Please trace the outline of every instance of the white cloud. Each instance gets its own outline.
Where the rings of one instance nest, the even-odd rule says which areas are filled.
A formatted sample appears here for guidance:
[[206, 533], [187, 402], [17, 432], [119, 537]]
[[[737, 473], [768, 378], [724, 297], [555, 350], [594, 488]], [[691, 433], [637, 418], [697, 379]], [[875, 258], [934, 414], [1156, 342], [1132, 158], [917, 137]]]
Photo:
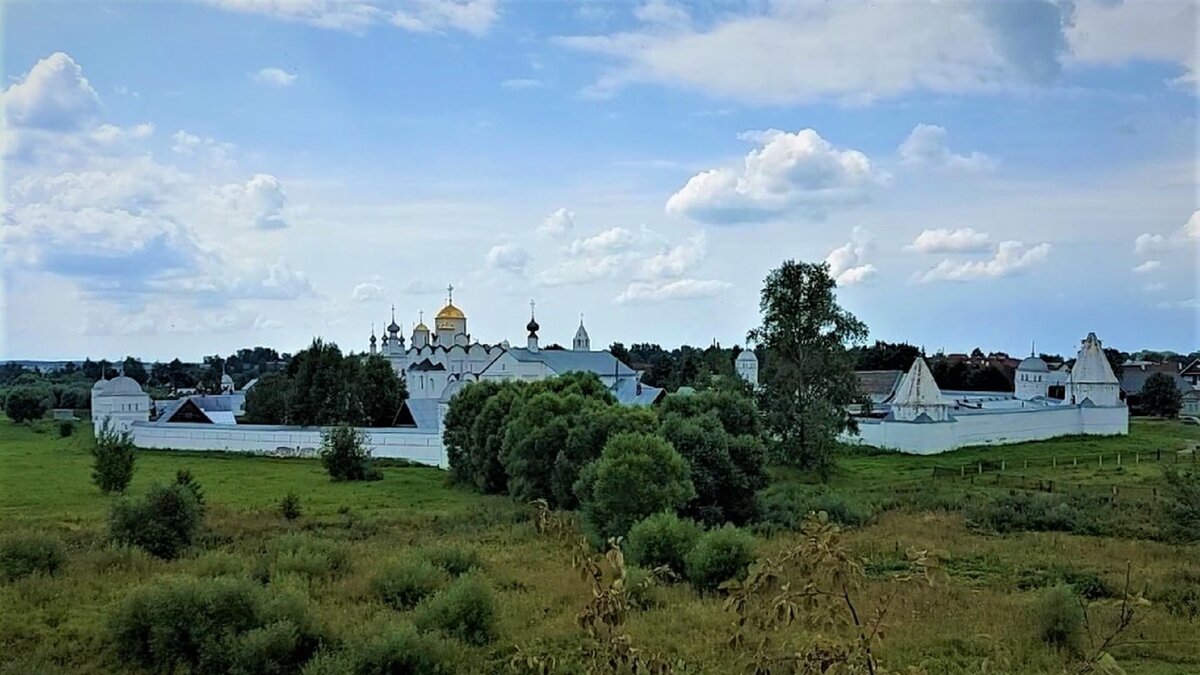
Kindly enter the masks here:
[[391, 23], [403, 29], [418, 32], [435, 32], [449, 29], [460, 30], [478, 36], [485, 35], [498, 17], [497, 4], [496, 0], [418, 0], [404, 5], [405, 9], [397, 9], [391, 16]]
[[274, 87], [280, 88], [287, 87], [293, 84], [298, 76], [276, 67], [266, 67], [252, 74], [252, 78], [259, 83]]
[[440, 294], [446, 292], [445, 288], [436, 284], [423, 280], [417, 279], [409, 282], [400, 289], [403, 294], [414, 295], [423, 295]]
[[485, 34], [498, 17], [496, 0], [402, 0], [398, 2], [382, 0], [208, 0], [211, 4], [228, 10], [262, 15], [282, 20], [299, 22], [321, 28], [359, 33], [374, 25], [388, 23], [405, 30], [416, 32], [434, 32], [448, 30], [458, 30], [477, 35]]
[[1051, 247], [1047, 242], [1030, 247], [1018, 241], [1004, 241], [999, 244], [994, 257], [984, 261], [968, 261], [956, 262], [946, 259], [930, 270], [916, 275], [915, 280], [921, 283], [940, 281], [968, 281], [999, 278], [1011, 276], [1026, 270], [1045, 261], [1050, 253]]
[[537, 283], [544, 286], [553, 286], [581, 284], [615, 276], [619, 273], [628, 271], [638, 258], [638, 254], [634, 249], [640, 238], [627, 228], [614, 227], [589, 237], [576, 239], [564, 247], [555, 265], [538, 273], [534, 278]]
[[574, 223], [575, 213], [565, 208], [559, 208], [546, 217], [538, 229], [539, 234], [545, 236], [554, 236], [562, 234], [573, 229]]
[[1183, 69], [1183, 74], [1168, 81], [1176, 85], [1195, 87], [1196, 78], [1197, 49], [1196, 28], [1200, 16], [1195, 2], [1162, 0], [1157, 1], [1115, 0], [1075, 0], [1072, 21], [1065, 29], [1071, 47], [1066, 59], [1073, 64], [1096, 66], [1114, 66], [1141, 60], [1176, 64]]
[[630, 83], [647, 82], [664, 83], [757, 104], [793, 104], [828, 98], [859, 103], [921, 90], [939, 93], [975, 92], [1026, 87], [1053, 81], [1059, 73], [1061, 58], [1068, 48], [1063, 29], [1070, 8], [1050, 1], [951, 3], [929, 0], [910, 2], [794, 0], [745, 4], [742, 11], [711, 12], [707, 24], [695, 29], [676, 19], [666, 31], [658, 20], [666, 13], [638, 8], [646, 25], [627, 32], [604, 35], [560, 37], [555, 40], [563, 46], [606, 56], [613, 64], [585, 93], [606, 97]]
[[767, 220], [793, 213], [811, 218], [821, 218], [831, 206], [850, 204], [868, 200], [871, 189], [887, 179], [864, 153], [854, 150], [838, 150], [811, 128], [791, 133], [773, 130], [743, 134], [742, 138], [760, 144], [745, 157], [741, 167], [712, 169], [695, 175], [666, 202], [666, 211], [670, 214], [687, 216], [700, 221], [726, 224]]
[[507, 89], [518, 90], [543, 88], [546, 86], [544, 82], [538, 79], [526, 78], [516, 78], [514, 79], [507, 79], [501, 82], [501, 86]]
[[947, 131], [941, 126], [921, 123], [917, 125], [901, 144], [898, 149], [902, 162], [907, 164], [932, 166], [945, 169], [970, 172], [993, 168], [996, 164], [995, 160], [989, 156], [978, 152], [972, 152], [968, 155], [956, 154], [947, 147]]
[[1165, 290], [1168, 286], [1163, 282], [1149, 282], [1142, 285], [1142, 290], [1149, 293], [1156, 293]]
[[876, 275], [877, 269], [874, 265], [866, 262], [865, 258], [873, 253], [875, 244], [873, 236], [867, 231], [860, 227], [855, 227], [852, 232], [851, 241], [846, 244], [831, 251], [824, 261], [830, 268], [830, 274], [839, 286], [847, 286], [867, 281]]
[[1183, 226], [1180, 233], [1183, 238], [1187, 239], [1200, 240], [1200, 210], [1197, 210], [1190, 216], [1188, 220]]
[[490, 268], [514, 274], [523, 274], [530, 260], [528, 252], [518, 246], [511, 244], [501, 244], [492, 247], [485, 256], [485, 262]]
[[280, 229], [288, 226], [283, 214], [286, 204], [286, 195], [279, 180], [274, 176], [267, 174], [257, 174], [243, 184], [231, 183], [223, 186], [218, 190], [219, 198], [227, 209], [240, 220], [249, 224], [254, 228], [263, 230]]
[[1143, 255], [1148, 254], [1162, 252], [1169, 250], [1169, 245], [1166, 237], [1158, 234], [1144, 233], [1136, 237], [1134, 244], [1135, 253]]
[[655, 302], [660, 301], [712, 297], [731, 287], [730, 283], [717, 280], [681, 279], [663, 283], [651, 282], [632, 282], [613, 301], [619, 304], [638, 302]]
[[707, 253], [707, 243], [705, 234], [700, 232], [681, 243], [651, 256], [642, 262], [640, 274], [645, 279], [663, 279], [680, 277], [692, 270], [703, 261]]
[[636, 237], [630, 230], [620, 227], [614, 227], [590, 237], [573, 241], [568, 248], [568, 252], [573, 255], [609, 255], [624, 252], [632, 248], [636, 241]]
[[9, 124], [16, 127], [56, 130], [69, 130], [81, 127], [99, 111], [100, 97], [84, 75], [79, 65], [66, 53], [56, 52], [36, 63], [24, 77], [7, 88], [4, 93], [2, 100]]
[[961, 228], [956, 230], [944, 229], [924, 230], [918, 235], [909, 248], [922, 253], [932, 254], [937, 253], [976, 253], [989, 251], [991, 242], [990, 235], [984, 232], [979, 232], [971, 228]]
[[1162, 269], [1163, 265], [1162, 261], [1158, 260], [1148, 260], [1134, 267], [1132, 272], [1140, 274], [1147, 274]]
[[682, 7], [666, 0], [648, 0], [634, 8], [634, 16], [639, 20], [648, 24], [655, 24], [668, 27], [686, 27], [690, 22], [690, 17], [687, 11]]
[[380, 300], [385, 297], [385, 289], [379, 283], [371, 281], [357, 284], [352, 291], [351, 295], [351, 299], [360, 302], [366, 302]]

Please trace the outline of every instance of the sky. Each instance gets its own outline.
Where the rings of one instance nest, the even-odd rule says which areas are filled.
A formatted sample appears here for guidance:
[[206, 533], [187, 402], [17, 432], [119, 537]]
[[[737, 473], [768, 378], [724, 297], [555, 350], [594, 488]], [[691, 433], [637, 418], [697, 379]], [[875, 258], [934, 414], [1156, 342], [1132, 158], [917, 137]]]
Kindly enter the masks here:
[[260, 344], [294, 352], [317, 335], [357, 351], [395, 315], [406, 332], [443, 306], [449, 285], [475, 339], [520, 341], [534, 300], [543, 343], [569, 343], [582, 316], [596, 347], [615, 341], [702, 345], [742, 343], [759, 318], [758, 295], [768, 272], [788, 259], [830, 263], [840, 303], [868, 325], [871, 340], [906, 341], [930, 350], [1073, 353], [1092, 330], [1110, 347], [1191, 350], [1200, 347], [1197, 6], [1185, 0], [862, 1], [576, 2], [481, 0], [212, 0], [208, 2], [41, 2], [2, 4], [3, 216], [0, 220], [0, 358], [197, 358]]

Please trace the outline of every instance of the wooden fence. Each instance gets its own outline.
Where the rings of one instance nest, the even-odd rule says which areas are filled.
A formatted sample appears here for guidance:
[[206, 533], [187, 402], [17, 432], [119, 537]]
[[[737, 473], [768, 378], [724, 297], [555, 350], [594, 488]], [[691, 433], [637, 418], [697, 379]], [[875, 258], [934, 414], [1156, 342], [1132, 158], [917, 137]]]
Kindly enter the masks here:
[[1194, 464], [1200, 462], [1200, 450], [1193, 450], [1174, 452], [1159, 450], [1151, 452], [1119, 452], [1106, 455], [1102, 453], [1065, 457], [1052, 456], [1048, 458], [983, 460], [956, 466], [933, 466], [931, 475], [936, 478], [979, 476], [988, 473], [1000, 473], [1025, 470], [1035, 468], [1068, 469], [1091, 466], [1098, 468], [1138, 465], [1149, 462], [1162, 463], [1189, 463]]

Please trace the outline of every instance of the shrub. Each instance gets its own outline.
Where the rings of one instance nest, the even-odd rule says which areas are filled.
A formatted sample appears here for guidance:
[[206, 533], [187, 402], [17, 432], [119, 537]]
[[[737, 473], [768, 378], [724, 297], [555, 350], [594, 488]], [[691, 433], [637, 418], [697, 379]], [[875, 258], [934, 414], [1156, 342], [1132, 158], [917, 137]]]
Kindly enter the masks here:
[[279, 505], [279, 512], [282, 517], [289, 521], [293, 521], [301, 517], [302, 513], [302, 507], [300, 499], [295, 493], [290, 492], [282, 498]]
[[178, 485], [153, 485], [141, 500], [125, 500], [114, 504], [109, 520], [110, 538], [116, 543], [136, 546], [159, 558], [172, 559], [177, 557], [194, 542], [201, 523], [201, 515], [191, 489]]
[[1086, 534], [1095, 533], [1096, 526], [1086, 514], [1078, 509], [1063, 496], [1055, 494], [1015, 492], [985, 501], [972, 509], [969, 518], [971, 524], [1001, 533], [1020, 531], [1059, 531]]
[[652, 609], [659, 606], [661, 602], [658, 591], [659, 580], [653, 573], [641, 567], [629, 566], [626, 570], [625, 587], [630, 605], [637, 609], [643, 610]]
[[1081, 597], [1088, 600], [1094, 600], [1107, 597], [1115, 597], [1117, 592], [1095, 572], [1084, 570], [1078, 570], [1055, 565], [1044, 568], [1022, 570], [1018, 579], [1017, 587], [1022, 590], [1026, 590], [1061, 585], [1069, 586]]
[[440, 589], [446, 582], [446, 573], [430, 562], [422, 560], [411, 560], [392, 564], [373, 580], [372, 585], [375, 595], [385, 604], [398, 611], [410, 609]]
[[851, 502], [843, 495], [832, 491], [826, 486], [812, 486], [793, 483], [776, 483], [762, 493], [762, 523], [767, 531], [778, 530], [799, 531], [805, 517], [812, 513], [825, 512], [831, 522], [846, 526], [861, 526], [867, 523], [875, 512], [875, 508]]
[[585, 467], [575, 488], [580, 500], [583, 521], [593, 538], [602, 541], [606, 538], [625, 535], [633, 524], [655, 513], [677, 510], [695, 496], [687, 462], [669, 443], [658, 437], [647, 434], [625, 433], [615, 436], [607, 442], [600, 458]]
[[478, 552], [473, 549], [450, 546], [443, 546], [432, 549], [427, 552], [427, 557], [430, 562], [440, 568], [453, 577], [458, 577], [480, 567], [481, 563]]
[[127, 595], [109, 618], [108, 633], [116, 655], [122, 663], [162, 672], [186, 671], [200, 675], [223, 673], [284, 673], [297, 671], [316, 651], [323, 641], [322, 631], [315, 626], [304, 602], [290, 596], [271, 596], [261, 587], [248, 580], [223, 578], [210, 580], [185, 579], [141, 587]]
[[723, 582], [732, 579], [744, 579], [749, 566], [755, 559], [755, 539], [751, 534], [733, 526], [728, 525], [718, 529], [712, 530], [701, 536], [693, 550], [687, 555], [686, 562], [687, 578], [695, 587], [703, 591], [716, 589]]
[[369, 641], [348, 647], [339, 652], [322, 653], [307, 664], [302, 675], [449, 675], [455, 672], [451, 653], [444, 644], [432, 637], [419, 634], [409, 626], [402, 626], [390, 630], [379, 637]]
[[631, 563], [649, 569], [668, 567], [678, 578], [682, 578], [686, 570], [686, 556], [694, 547], [702, 532], [701, 528], [691, 520], [681, 519], [672, 512], [663, 512], [651, 516], [637, 523], [630, 529], [627, 542], [627, 549]]
[[53, 574], [65, 563], [66, 551], [62, 542], [56, 538], [41, 533], [27, 533], [7, 537], [0, 541], [0, 579], [9, 582], [37, 573]]
[[1168, 537], [1177, 541], [1188, 542], [1200, 540], [1200, 472], [1169, 469], [1163, 474], [1166, 482], [1166, 522], [1165, 529]]
[[418, 629], [423, 632], [439, 631], [446, 635], [476, 646], [488, 644], [496, 638], [495, 608], [491, 591], [482, 578], [476, 575], [467, 575], [455, 581], [444, 591], [432, 597], [418, 608], [415, 623]]
[[15, 423], [24, 423], [43, 418], [52, 403], [53, 395], [45, 388], [33, 385], [24, 385], [13, 388], [6, 397], [4, 408], [8, 417]]
[[92, 478], [94, 484], [105, 494], [124, 493], [132, 479], [135, 461], [134, 446], [129, 431], [118, 431], [112, 427], [109, 421], [105, 420], [97, 434], [92, 452], [94, 459]]
[[349, 558], [343, 549], [331, 543], [302, 534], [291, 534], [274, 539], [267, 544], [266, 549], [256, 562], [253, 572], [253, 577], [264, 583], [268, 583], [282, 575], [293, 574], [311, 578], [330, 578], [339, 576], [349, 570]]
[[204, 515], [206, 511], [206, 506], [202, 487], [188, 469], [180, 469], [176, 471], [175, 484], [188, 489], [193, 495], [200, 513]]
[[1200, 618], [1200, 572], [1181, 570], [1173, 574], [1164, 581], [1164, 586], [1151, 593], [1151, 599], [1160, 604], [1172, 615], [1191, 621]]
[[1041, 640], [1051, 647], [1068, 651], [1072, 653], [1079, 653], [1082, 645], [1084, 614], [1079, 597], [1071, 587], [1066, 585], [1058, 585], [1047, 590], [1039, 599], [1035, 609], [1035, 623]]
[[66, 438], [72, 436], [75, 429], [75, 422], [68, 420], [59, 421], [58, 428], [60, 438]]
[[724, 430], [715, 411], [692, 417], [685, 417], [675, 413], [664, 415], [661, 429], [662, 435], [688, 462], [696, 496], [686, 507], [685, 513], [706, 524], [715, 525], [730, 522], [741, 525], [751, 521], [757, 517], [758, 505], [756, 494], [767, 482], [764, 466], [765, 451], [755, 436], [734, 437]]
[[333, 480], [338, 481], [353, 481], [378, 480], [382, 478], [382, 474], [370, 464], [370, 452], [366, 445], [365, 433], [356, 428], [344, 425], [340, 425], [323, 431], [320, 455], [322, 463]]

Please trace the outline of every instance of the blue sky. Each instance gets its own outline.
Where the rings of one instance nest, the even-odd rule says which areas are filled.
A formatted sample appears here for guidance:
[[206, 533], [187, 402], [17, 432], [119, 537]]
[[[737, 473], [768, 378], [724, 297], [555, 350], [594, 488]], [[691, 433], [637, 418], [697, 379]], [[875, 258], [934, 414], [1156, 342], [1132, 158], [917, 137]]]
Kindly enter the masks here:
[[357, 350], [394, 304], [404, 327], [438, 310], [450, 283], [476, 337], [484, 341], [519, 339], [534, 297], [545, 341], [568, 342], [582, 312], [595, 343], [653, 341], [669, 345], [740, 342], [756, 321], [761, 279], [784, 259], [827, 260], [839, 277], [839, 299], [871, 327], [872, 337], [958, 351], [973, 347], [1070, 352], [1089, 330], [1117, 348], [1196, 349], [1198, 340], [1196, 121], [1197, 10], [1190, 2], [923, 2], [511, 2], [484, 0], [221, 0], [195, 3], [13, 3], [4, 5], [4, 194], [1, 358], [56, 358], [94, 356], [196, 357], [261, 343], [292, 351], [317, 334]]

